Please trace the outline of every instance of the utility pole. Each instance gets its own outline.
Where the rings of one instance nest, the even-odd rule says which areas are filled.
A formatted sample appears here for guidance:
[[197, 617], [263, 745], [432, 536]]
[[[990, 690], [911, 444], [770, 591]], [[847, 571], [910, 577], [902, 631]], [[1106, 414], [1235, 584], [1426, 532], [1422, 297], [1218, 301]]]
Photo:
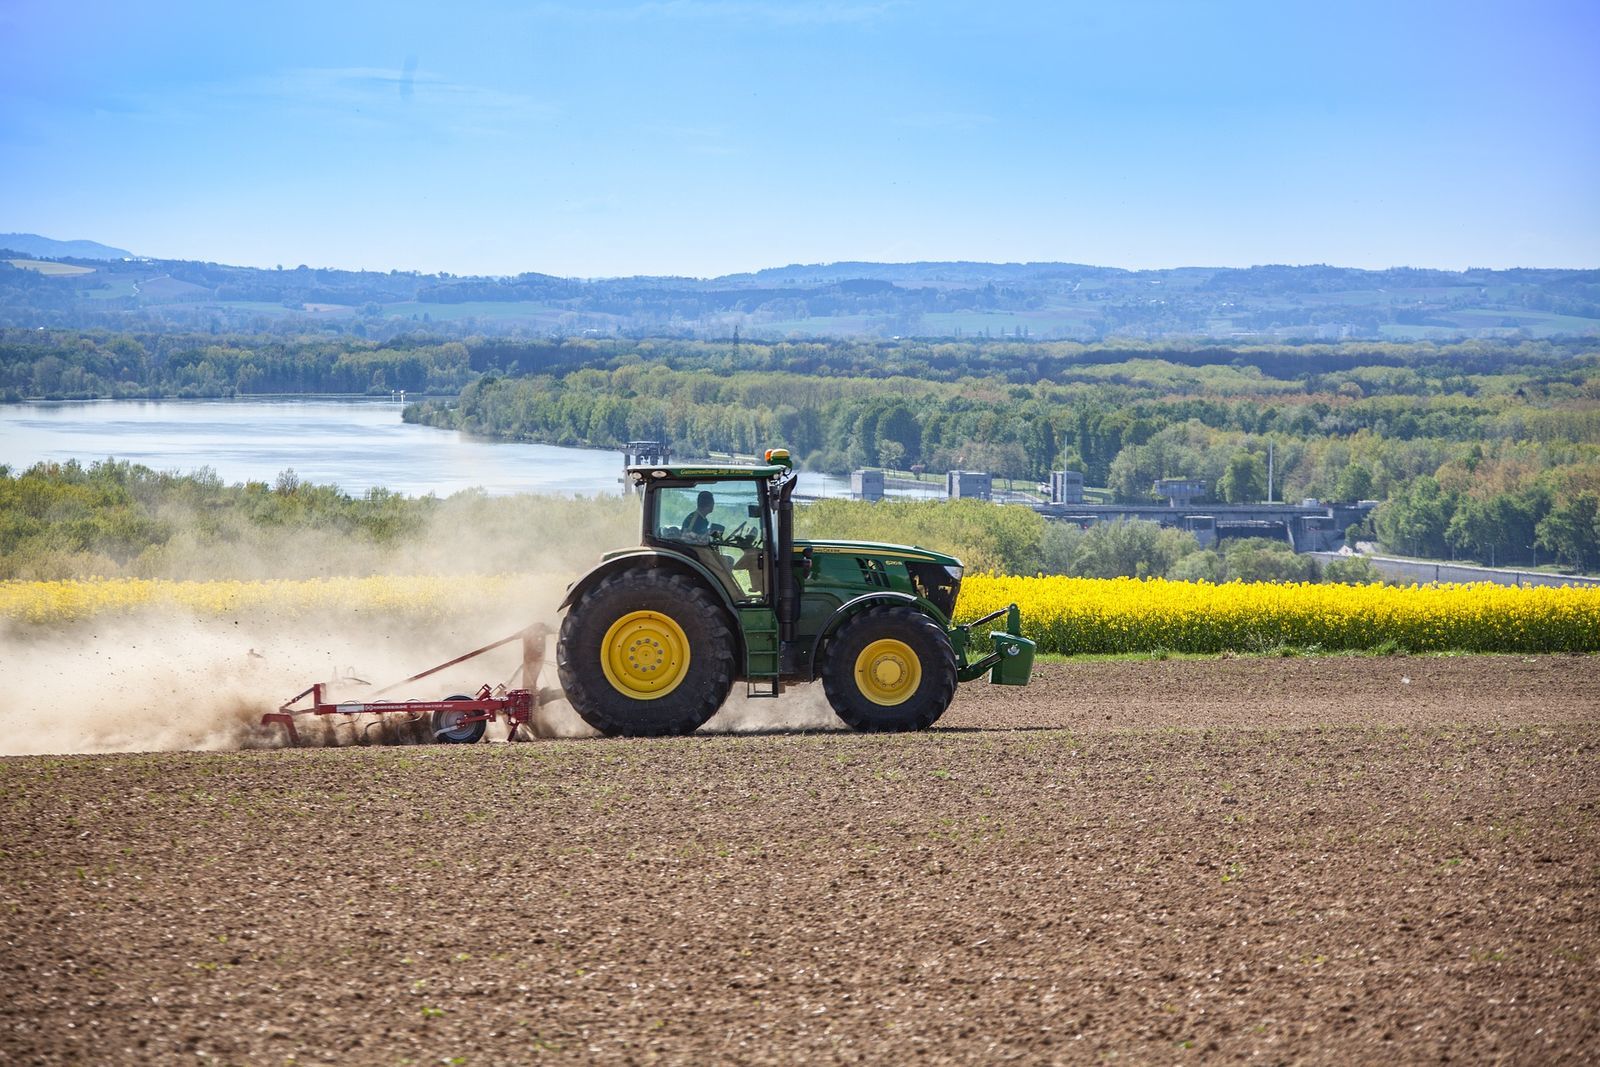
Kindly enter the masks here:
[[1268, 469], [1267, 504], [1272, 504], [1274, 495], [1274, 443], [1269, 440], [1268, 461]]

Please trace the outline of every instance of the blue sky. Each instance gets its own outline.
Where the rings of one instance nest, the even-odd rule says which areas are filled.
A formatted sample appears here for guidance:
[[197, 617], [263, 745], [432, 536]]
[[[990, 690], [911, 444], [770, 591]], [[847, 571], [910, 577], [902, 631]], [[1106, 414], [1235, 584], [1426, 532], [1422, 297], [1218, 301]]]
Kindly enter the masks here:
[[797, 262], [942, 259], [1066, 261], [1128, 267], [1324, 262], [1351, 266], [1600, 266], [1600, 2], [1134, 2], [1073, 4], [716, 0], [514, 3], [124, 3], [6, 0], [0, 7], [0, 230], [99, 240], [147, 255], [241, 263], [570, 275], [717, 274]]

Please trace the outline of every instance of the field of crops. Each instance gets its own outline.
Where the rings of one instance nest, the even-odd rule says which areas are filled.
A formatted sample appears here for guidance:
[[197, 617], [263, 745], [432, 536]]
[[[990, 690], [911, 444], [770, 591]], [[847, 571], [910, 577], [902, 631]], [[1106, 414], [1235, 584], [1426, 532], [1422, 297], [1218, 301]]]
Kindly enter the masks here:
[[1600, 652], [1600, 590], [1572, 588], [1523, 589], [1486, 584], [1409, 586], [1235, 583], [1219, 585], [1161, 580], [994, 577], [979, 575], [968, 578], [961, 594], [960, 615], [971, 619], [1015, 601], [1022, 607], [1025, 634], [1038, 642], [1041, 651], [1068, 654], [1168, 651], [1202, 653], [1233, 651], [1259, 652], [1286, 646], [1337, 651], [1388, 647], [1408, 651], [1539, 652]]
[[[1132, 579], [1025, 578], [973, 575], [964, 583], [959, 615], [970, 620], [1014, 601], [1022, 607], [1025, 633], [1045, 652], [1071, 655], [1161, 651], [1202, 653], [1261, 652], [1284, 646], [1332, 651], [1383, 648], [1412, 651], [1541, 652], [1600, 652], [1600, 590], [1571, 588], [1520, 589], [1485, 584], [1406, 587], [1255, 583], [1214, 584]], [[555, 605], [538, 603], [534, 579], [512, 576], [436, 577], [381, 576], [314, 580], [179, 582], [134, 579], [0, 583], [0, 620], [36, 625], [69, 623], [148, 608], [177, 608], [206, 618], [238, 613], [291, 619], [348, 612], [435, 618], [472, 605], [522, 602], [543, 613]]]
[[201, 617], [221, 617], [235, 614], [262, 615], [285, 620], [342, 612], [385, 613], [400, 616], [438, 616], [455, 608], [513, 595], [524, 581], [512, 576], [377, 576], [302, 580], [236, 581], [173, 581], [157, 579], [97, 579], [42, 582], [0, 581], [0, 620], [39, 625], [76, 622], [145, 610], [179, 609]]

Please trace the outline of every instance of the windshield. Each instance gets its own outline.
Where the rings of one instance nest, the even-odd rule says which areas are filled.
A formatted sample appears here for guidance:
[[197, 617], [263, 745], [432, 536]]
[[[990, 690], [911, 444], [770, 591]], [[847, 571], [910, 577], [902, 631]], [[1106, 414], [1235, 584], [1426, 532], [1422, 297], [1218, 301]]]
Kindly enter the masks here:
[[751, 481], [706, 481], [657, 489], [652, 533], [657, 540], [676, 543], [693, 549], [695, 555], [727, 575], [744, 599], [758, 599], [765, 594], [762, 553], [765, 547], [765, 534], [758, 483]]

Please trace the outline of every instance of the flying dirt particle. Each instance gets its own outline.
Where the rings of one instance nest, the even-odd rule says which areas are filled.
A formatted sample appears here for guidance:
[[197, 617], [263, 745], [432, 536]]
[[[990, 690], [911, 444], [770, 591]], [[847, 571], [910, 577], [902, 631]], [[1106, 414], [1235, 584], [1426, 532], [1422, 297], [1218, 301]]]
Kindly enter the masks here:
[[844, 730], [844, 725], [828, 703], [820, 683], [787, 687], [784, 695], [776, 699], [747, 697], [736, 687], [734, 692], [719, 710], [700, 730], [705, 733], [745, 733], [770, 731], [821, 730]]
[[[517, 628], [504, 623], [505, 612], [419, 627], [408, 635], [396, 628], [387, 638], [345, 618], [325, 620], [328, 630], [319, 633], [300, 619], [259, 618], [246, 627], [153, 610], [90, 631], [63, 629], [0, 634], [0, 755], [179, 750], [214, 750], [281, 746], [286, 740], [281, 727], [261, 728], [260, 717], [316, 681], [332, 681], [334, 657], [360, 657], [363, 676], [393, 681]], [[518, 664], [516, 651], [500, 650], [421, 682], [398, 697], [432, 699], [506, 680]], [[370, 719], [333, 721], [300, 727], [303, 738], [339, 744], [359, 743], [357, 735], [383, 736], [368, 730]], [[334, 700], [349, 698], [349, 684], [330, 693]], [[71, 699], [62, 699], [63, 684], [70, 685]], [[149, 637], [159, 632], [161, 640], [152, 646]]]

